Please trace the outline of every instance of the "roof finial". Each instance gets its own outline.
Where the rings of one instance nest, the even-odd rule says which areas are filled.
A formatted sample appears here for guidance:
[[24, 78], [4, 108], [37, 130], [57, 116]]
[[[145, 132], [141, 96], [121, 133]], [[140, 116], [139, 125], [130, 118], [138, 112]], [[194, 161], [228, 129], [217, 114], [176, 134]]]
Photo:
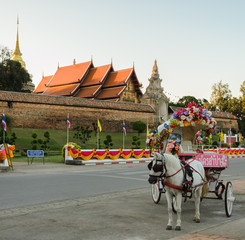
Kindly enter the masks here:
[[74, 66], [76, 63], [76, 61], [74, 57], [73, 64]]
[[44, 72], [42, 72], [42, 80], [44, 77]]
[[14, 49], [12, 60], [20, 62], [21, 66], [25, 69], [26, 69], [25, 63], [22, 58], [21, 55], [22, 57], [22, 53], [20, 52], [19, 43], [19, 18], [17, 15], [17, 33], [16, 42], [15, 51]]
[[59, 61], [58, 64], [57, 69], [59, 69]]
[[135, 64], [133, 60], [133, 69], [135, 69]]
[[159, 77], [158, 69], [157, 64], [157, 60], [155, 59], [153, 68], [152, 73], [151, 77], [152, 76], [153, 77], [154, 76]]

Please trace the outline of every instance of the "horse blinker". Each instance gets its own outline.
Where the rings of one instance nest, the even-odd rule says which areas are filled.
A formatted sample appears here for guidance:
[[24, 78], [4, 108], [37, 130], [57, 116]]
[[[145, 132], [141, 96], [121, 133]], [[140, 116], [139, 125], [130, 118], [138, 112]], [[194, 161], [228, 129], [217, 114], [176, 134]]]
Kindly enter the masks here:
[[151, 170], [152, 168], [152, 166], [153, 162], [151, 161], [148, 165], [148, 169]]
[[160, 164], [162, 165], [155, 163], [157, 164], [154, 164], [153, 168], [154, 172], [162, 172], [163, 170], [163, 164]]

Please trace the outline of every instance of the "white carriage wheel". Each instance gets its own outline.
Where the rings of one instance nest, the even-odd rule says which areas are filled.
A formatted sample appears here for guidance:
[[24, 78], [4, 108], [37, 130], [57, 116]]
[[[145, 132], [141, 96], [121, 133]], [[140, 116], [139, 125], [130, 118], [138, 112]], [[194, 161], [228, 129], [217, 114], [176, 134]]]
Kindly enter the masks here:
[[225, 209], [227, 217], [229, 217], [232, 215], [232, 211], [234, 200], [235, 202], [235, 197], [233, 196], [232, 189], [232, 184], [229, 180], [229, 182], [227, 182], [225, 192]]
[[155, 203], [157, 203], [155, 204], [159, 203], [161, 196], [161, 191], [159, 189], [158, 182], [154, 184], [151, 184], [151, 188], [152, 198], [154, 202]]

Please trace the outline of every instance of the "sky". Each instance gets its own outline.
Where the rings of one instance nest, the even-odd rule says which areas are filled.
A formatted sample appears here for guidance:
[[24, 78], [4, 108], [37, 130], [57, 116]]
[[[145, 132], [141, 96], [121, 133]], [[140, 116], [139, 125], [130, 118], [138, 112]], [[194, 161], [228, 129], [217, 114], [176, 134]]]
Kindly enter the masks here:
[[221, 80], [223, 84], [228, 84], [234, 98], [240, 96], [240, 87], [245, 79], [245, 33], [244, 29], [245, 21], [245, 0], [239, 0], [92, 0], [73, 0], [67, 1], [59, 0], [0, 0], [1, 11], [0, 18], [0, 45], [14, 51], [17, 31], [17, 16], [19, 16], [19, 39], [20, 49], [28, 71], [32, 76], [33, 83], [37, 86], [41, 80], [43, 75], [53, 75], [58, 67], [72, 65], [75, 58], [77, 63], [86, 62], [92, 59], [95, 67], [108, 64], [112, 61], [115, 70], [130, 68], [134, 65], [138, 79], [143, 85], [142, 92], [144, 93], [152, 73], [153, 63], [156, 59], [164, 92], [174, 102], [184, 96], [193, 96], [197, 98], [210, 100], [213, 85]]

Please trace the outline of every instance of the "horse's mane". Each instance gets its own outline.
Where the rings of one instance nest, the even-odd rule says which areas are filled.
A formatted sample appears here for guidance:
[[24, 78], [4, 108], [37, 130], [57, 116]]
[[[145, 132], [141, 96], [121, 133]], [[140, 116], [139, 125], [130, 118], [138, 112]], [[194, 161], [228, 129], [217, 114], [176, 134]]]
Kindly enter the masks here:
[[178, 168], [180, 164], [180, 160], [175, 156], [171, 154], [165, 153], [164, 154], [164, 155], [166, 163], [167, 163], [174, 167], [174, 166], [177, 167], [178, 165]]

